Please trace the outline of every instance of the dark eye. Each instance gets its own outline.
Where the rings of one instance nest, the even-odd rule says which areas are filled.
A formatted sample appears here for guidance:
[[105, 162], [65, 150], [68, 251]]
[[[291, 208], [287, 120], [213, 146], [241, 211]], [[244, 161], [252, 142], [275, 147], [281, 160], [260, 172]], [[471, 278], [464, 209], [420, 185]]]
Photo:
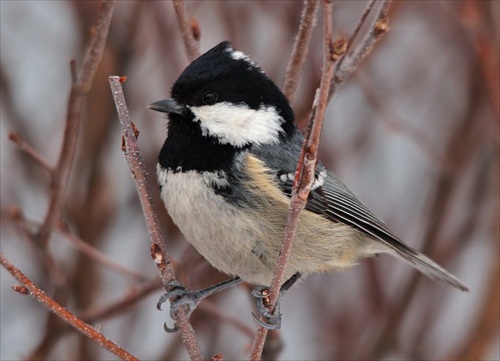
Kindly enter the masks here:
[[208, 91], [210, 92], [206, 92], [203, 96], [203, 100], [204, 104], [208, 105], [212, 105], [216, 103], [218, 99], [218, 94], [212, 91]]

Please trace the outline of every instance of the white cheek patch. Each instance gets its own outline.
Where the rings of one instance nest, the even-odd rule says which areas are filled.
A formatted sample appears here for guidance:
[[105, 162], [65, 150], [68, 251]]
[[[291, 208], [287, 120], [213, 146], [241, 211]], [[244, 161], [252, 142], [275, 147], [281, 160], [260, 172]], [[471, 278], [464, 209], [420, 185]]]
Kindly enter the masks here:
[[190, 107], [190, 109], [195, 116], [195, 120], [200, 122], [203, 135], [216, 137], [223, 144], [230, 144], [237, 147], [241, 147], [250, 144], [269, 144], [278, 142], [280, 133], [283, 132], [282, 125], [284, 119], [280, 116], [275, 108], [271, 106], [257, 109], [251, 109], [247, 105], [222, 102], [211, 105], [207, 105], [196, 107]]

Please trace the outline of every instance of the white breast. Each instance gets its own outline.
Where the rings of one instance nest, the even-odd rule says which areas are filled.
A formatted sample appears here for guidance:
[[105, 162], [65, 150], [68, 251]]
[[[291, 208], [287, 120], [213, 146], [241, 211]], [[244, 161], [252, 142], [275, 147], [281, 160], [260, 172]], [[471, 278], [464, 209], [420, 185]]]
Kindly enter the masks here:
[[158, 166], [157, 170], [159, 182], [162, 187], [161, 196], [171, 217], [189, 242], [215, 267], [225, 273], [239, 276], [250, 283], [261, 284], [268, 283], [270, 266], [263, 263], [257, 251], [259, 240], [259, 230], [254, 218], [247, 215], [243, 210], [225, 202], [224, 198], [214, 192], [212, 184], [226, 181], [212, 172], [198, 172], [194, 171], [178, 172], [167, 171]]

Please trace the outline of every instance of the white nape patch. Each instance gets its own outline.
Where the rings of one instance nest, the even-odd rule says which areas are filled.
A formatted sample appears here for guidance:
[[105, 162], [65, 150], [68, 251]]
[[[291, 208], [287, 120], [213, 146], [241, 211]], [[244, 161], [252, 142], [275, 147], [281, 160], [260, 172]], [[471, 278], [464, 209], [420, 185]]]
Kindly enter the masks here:
[[257, 110], [249, 108], [246, 104], [234, 104], [226, 102], [221, 102], [213, 105], [207, 105], [189, 108], [195, 116], [195, 120], [200, 122], [203, 135], [216, 137], [223, 144], [230, 144], [237, 147], [241, 147], [250, 144], [266, 144], [277, 143], [279, 139], [279, 134], [284, 131], [281, 126], [284, 120], [279, 114], [275, 107], [270, 106], [266, 107], [263, 106]]
[[226, 50], [230, 55], [232, 59], [237, 60], [243, 60], [253, 67], [257, 67], [256, 63], [251, 60], [249, 56], [248, 56], [242, 52], [228, 47]]

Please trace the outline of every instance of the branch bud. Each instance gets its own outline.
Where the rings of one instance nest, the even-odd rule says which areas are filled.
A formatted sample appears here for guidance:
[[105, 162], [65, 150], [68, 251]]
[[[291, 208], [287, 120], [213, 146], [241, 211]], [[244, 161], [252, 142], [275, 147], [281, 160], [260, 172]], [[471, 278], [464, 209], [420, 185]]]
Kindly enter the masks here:
[[383, 17], [376, 22], [374, 28], [374, 35], [377, 37], [379, 37], [384, 34], [390, 29], [388, 25], [389, 19], [388, 17]]
[[335, 62], [346, 52], [348, 43], [346, 38], [344, 37], [340, 39], [334, 42], [333, 42], [331, 50], [331, 59], [334, 63]]
[[192, 17], [190, 21], [190, 25], [192, 33], [194, 39], [199, 42], [201, 38], [201, 31], [198, 20], [196, 18]]
[[11, 287], [14, 291], [23, 295], [30, 295], [30, 293], [29, 289], [22, 285], [12, 285]]

